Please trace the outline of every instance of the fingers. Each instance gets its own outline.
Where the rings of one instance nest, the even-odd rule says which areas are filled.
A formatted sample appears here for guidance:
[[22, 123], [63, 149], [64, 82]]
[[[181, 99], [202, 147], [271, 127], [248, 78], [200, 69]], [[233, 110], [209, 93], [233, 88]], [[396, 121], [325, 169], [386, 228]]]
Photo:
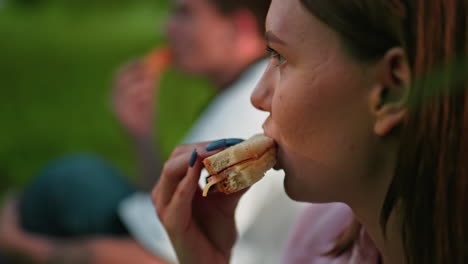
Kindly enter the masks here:
[[194, 148], [198, 149], [200, 145], [181, 145], [177, 147], [176, 147], [172, 153], [171, 154], [169, 158], [169, 160], [170, 160], [181, 155], [191, 152], [195, 149]]
[[150, 133], [153, 125], [153, 117], [155, 97], [158, 90], [155, 83], [156, 81], [154, 76], [148, 76], [145, 72], [143, 60], [137, 60], [122, 68], [117, 75], [116, 81], [112, 96], [112, 104], [114, 112], [122, 124], [131, 134], [142, 135]]
[[1, 217], [2, 219], [7, 218], [11, 220], [16, 220], [17, 218], [16, 211], [17, 203], [17, 199], [12, 197], [6, 199], [4, 205], [2, 209]]
[[[224, 148], [242, 142], [242, 139], [225, 139], [210, 143], [211, 147], [207, 149], [208, 142], [180, 146], [175, 149], [171, 155], [169, 160], [165, 164], [159, 181], [152, 193], [153, 200], [158, 210], [168, 206], [172, 199], [177, 199], [176, 202], [181, 203], [180, 196], [184, 199], [189, 199], [185, 202], [191, 201], [198, 187], [198, 181], [203, 167], [202, 160], [220, 151]], [[198, 151], [194, 156], [194, 149]]]
[[153, 199], [155, 202], [157, 207], [162, 206], [166, 206], [172, 198], [174, 192], [177, 187], [185, 175], [189, 166], [190, 153], [185, 153], [171, 159], [165, 163], [160, 179], [158, 183], [153, 191]]
[[7, 198], [1, 212], [0, 219], [0, 232], [4, 235], [8, 233], [8, 234], [15, 233], [17, 229], [18, 221], [17, 202], [16, 198]]
[[203, 142], [199, 143], [183, 145], [178, 146], [171, 154], [169, 159], [171, 159], [184, 154], [188, 153], [192, 153], [194, 149], [196, 149], [199, 157], [202, 158], [199, 160], [203, 160], [203, 159], [212, 155], [220, 151], [222, 149], [218, 149], [210, 151], [206, 150], [207, 145], [211, 143], [209, 142]]
[[132, 84], [141, 80], [145, 77], [144, 66], [144, 65], [140, 60], [136, 60], [138, 61], [132, 62], [123, 67], [117, 74], [117, 85], [121, 87], [130, 84]]
[[130, 96], [141, 95], [141, 94], [146, 95], [153, 92], [156, 81], [156, 76], [148, 75], [145, 69], [145, 63], [141, 60], [137, 60], [139, 61], [132, 62], [128, 64], [119, 71], [116, 76], [115, 89], [115, 96], [125, 98]]
[[222, 139], [215, 141], [212, 142], [207, 145], [205, 149], [208, 151], [212, 151], [217, 150], [228, 147], [236, 145], [244, 141], [243, 139], [231, 138], [227, 138], [229, 139]]
[[197, 182], [203, 168], [202, 161], [203, 159], [216, 153], [218, 151], [206, 151], [205, 148], [208, 143], [196, 143], [198, 144], [183, 145], [176, 148], [171, 155], [170, 159], [165, 164], [159, 181], [152, 193], [153, 201], [157, 201], [155, 206], [166, 206], [170, 201], [179, 184], [189, 171], [190, 163], [194, 149], [197, 149], [197, 154], [193, 168], [200, 167], [200, 171], [194, 171], [197, 175], [193, 176], [193, 180]]
[[115, 90], [114, 96], [118, 99], [123, 99], [130, 98], [134, 97], [139, 98], [143, 96], [152, 96], [156, 90], [156, 80], [152, 78], [149, 78], [143, 74], [138, 72], [131, 73], [129, 72], [117, 80]]
[[189, 167], [185, 176], [177, 187], [173, 196], [168, 206], [168, 211], [177, 214], [170, 217], [173, 219], [187, 219], [191, 218], [192, 212], [192, 201], [196, 191], [200, 189], [198, 183], [198, 179], [202, 169], [204, 168], [201, 162], [196, 162], [193, 168]]

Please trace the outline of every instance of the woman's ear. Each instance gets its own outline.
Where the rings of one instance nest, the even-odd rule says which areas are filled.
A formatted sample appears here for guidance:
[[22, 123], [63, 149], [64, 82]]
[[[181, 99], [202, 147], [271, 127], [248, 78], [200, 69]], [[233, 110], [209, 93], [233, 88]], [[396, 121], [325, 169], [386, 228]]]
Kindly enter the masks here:
[[371, 88], [370, 103], [371, 111], [374, 117], [374, 133], [379, 136], [384, 136], [388, 134], [402, 122], [406, 114], [406, 107], [405, 105], [407, 93], [411, 82], [411, 72], [404, 49], [398, 47], [389, 50], [377, 65], [376, 78], [375, 85]]

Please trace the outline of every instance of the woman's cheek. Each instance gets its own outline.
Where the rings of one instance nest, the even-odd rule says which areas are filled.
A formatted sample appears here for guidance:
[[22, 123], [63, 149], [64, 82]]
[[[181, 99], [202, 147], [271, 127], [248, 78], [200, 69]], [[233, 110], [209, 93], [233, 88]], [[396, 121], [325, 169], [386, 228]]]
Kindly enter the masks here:
[[272, 115], [273, 117], [270, 134], [271, 132], [277, 140], [278, 139], [281, 144], [291, 147], [296, 145], [292, 144], [298, 136], [296, 114], [293, 106], [291, 106], [288, 96], [283, 94], [279, 93], [276, 98], [273, 102], [273, 108]]

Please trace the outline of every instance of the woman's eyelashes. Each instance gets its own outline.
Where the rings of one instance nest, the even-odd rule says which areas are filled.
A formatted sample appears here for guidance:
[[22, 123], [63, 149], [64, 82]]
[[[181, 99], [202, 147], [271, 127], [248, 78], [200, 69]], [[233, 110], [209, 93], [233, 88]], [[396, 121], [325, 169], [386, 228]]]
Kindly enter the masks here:
[[266, 50], [270, 55], [270, 56], [275, 62], [275, 66], [280, 66], [286, 62], [286, 59], [280, 54], [275, 50], [269, 46], [268, 47], [267, 45]]

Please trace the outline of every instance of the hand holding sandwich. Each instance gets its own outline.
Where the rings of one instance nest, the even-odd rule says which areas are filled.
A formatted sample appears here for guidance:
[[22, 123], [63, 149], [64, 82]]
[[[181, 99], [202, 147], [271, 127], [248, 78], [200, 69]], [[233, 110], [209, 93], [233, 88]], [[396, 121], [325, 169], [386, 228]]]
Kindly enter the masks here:
[[[205, 152], [206, 143], [178, 147], [173, 153], [165, 165], [159, 182], [152, 193], [152, 199], [156, 207], [158, 216], [168, 232], [180, 263], [229, 263], [231, 251], [237, 236], [234, 217], [235, 209], [239, 200], [244, 192], [239, 192], [232, 195], [226, 195], [222, 193], [212, 193], [207, 197], [202, 197], [202, 191], [198, 184], [199, 177], [203, 167], [202, 160], [215, 152]], [[199, 150], [192, 168], [188, 165], [195, 148]]]
[[[234, 217], [235, 209], [241, 197], [247, 188], [262, 178], [266, 171], [276, 163], [276, 148], [273, 140], [262, 135], [256, 135], [248, 140], [220, 152], [216, 149], [230, 146], [241, 142], [235, 139], [215, 141], [209, 144], [201, 144], [181, 146], [175, 150], [165, 165], [159, 182], [153, 191], [152, 198], [161, 221], [167, 230], [179, 259], [179, 263], [228, 263], [237, 236]], [[203, 163], [212, 176], [203, 192], [198, 183]], [[194, 148], [200, 150], [193, 152]]]

